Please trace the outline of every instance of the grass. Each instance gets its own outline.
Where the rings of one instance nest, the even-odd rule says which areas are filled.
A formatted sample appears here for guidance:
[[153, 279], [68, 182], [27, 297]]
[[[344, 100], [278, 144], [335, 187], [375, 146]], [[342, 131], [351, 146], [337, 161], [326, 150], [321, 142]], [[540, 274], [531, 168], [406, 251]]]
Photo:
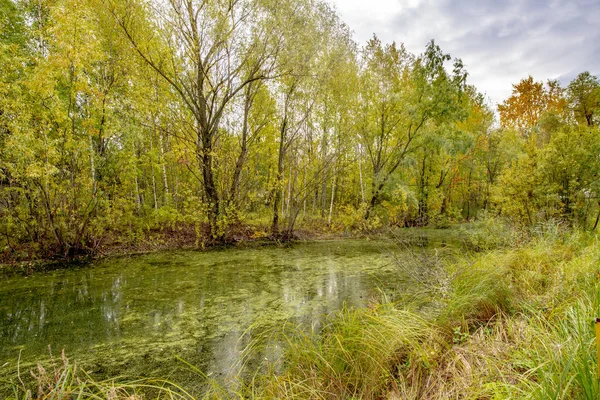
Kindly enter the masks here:
[[287, 352], [283, 373], [274, 373], [258, 380], [258, 384], [263, 396], [269, 398], [295, 397], [302, 398], [377, 398], [385, 395], [389, 386], [396, 378], [396, 368], [409, 362], [409, 358], [427, 350], [423, 346], [406, 351], [412, 343], [424, 343], [430, 332], [431, 326], [425, 319], [413, 313], [396, 309], [389, 305], [385, 304], [368, 308], [356, 310], [343, 309], [324, 329], [320, 336], [300, 334], [285, 337], [287, 345]]
[[[593, 319], [600, 314], [600, 245], [595, 235], [569, 231], [553, 226], [535, 231], [529, 241], [523, 240], [523, 232], [518, 233], [516, 241], [502, 227], [503, 237], [501, 243], [487, 243], [484, 235], [475, 236], [477, 247], [486, 251], [463, 256], [451, 263], [414, 258], [428, 272], [414, 276], [421, 289], [421, 298], [412, 302], [404, 298], [402, 304], [393, 304], [386, 301], [361, 309], [343, 309], [331, 317], [319, 334], [306, 333], [294, 328], [268, 331], [286, 349], [280, 360], [265, 363], [255, 375], [241, 377], [229, 390], [210, 381], [204, 398], [402, 399], [599, 399], [600, 393], [597, 372]], [[50, 371], [41, 369], [36, 376], [37, 392], [22, 385], [14, 385], [14, 399], [53, 399], [76, 398], [131, 399], [145, 398], [192, 399], [193, 395], [175, 384], [158, 380], [127, 382], [110, 381], [96, 382], [63, 358], [62, 366]], [[247, 350], [248, 354], [261, 351], [261, 340], [256, 339]]]
[[[566, 232], [556, 226], [538, 231], [526, 245], [518, 232], [520, 243], [468, 256], [428, 276], [433, 286], [424, 290], [435, 307], [424, 316], [421, 306], [384, 304], [366, 309], [343, 310], [333, 317], [320, 336], [287, 335], [288, 351], [282, 359], [283, 372], [271, 373], [254, 382], [253, 393], [265, 398], [458, 399], [600, 399], [597, 372], [593, 320], [600, 311], [600, 246], [595, 236], [576, 232]], [[488, 246], [478, 239], [478, 246]]]
[[70, 361], [63, 352], [58, 360], [52, 358], [50, 364], [45, 366], [38, 365], [36, 369], [29, 371], [24, 377], [19, 370], [16, 383], [12, 381], [11, 392], [3, 394], [6, 399], [17, 400], [44, 400], [89, 399], [99, 400], [103, 399], [110, 400], [139, 400], [150, 397], [155, 399], [176, 400], [190, 400], [194, 398], [189, 392], [174, 383], [159, 379], [145, 379], [133, 380], [121, 379], [97, 380], [93, 378], [86, 372]]

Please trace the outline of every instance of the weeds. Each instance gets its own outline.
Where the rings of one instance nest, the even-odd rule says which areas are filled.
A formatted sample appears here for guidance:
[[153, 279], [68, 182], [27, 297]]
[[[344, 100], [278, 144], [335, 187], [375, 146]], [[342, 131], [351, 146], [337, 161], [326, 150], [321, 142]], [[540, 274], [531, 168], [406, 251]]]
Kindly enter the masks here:
[[12, 393], [8, 394], [7, 399], [14, 400], [60, 400], [73, 399], [116, 400], [140, 400], [146, 398], [173, 400], [190, 400], [195, 398], [183, 388], [171, 382], [165, 380], [155, 379], [123, 380], [121, 383], [118, 379], [104, 380], [95, 380], [85, 371], [78, 367], [76, 363], [71, 363], [63, 351], [58, 361], [52, 355], [49, 365], [44, 366], [40, 364], [35, 370], [29, 371], [29, 376], [23, 378], [19, 369], [17, 378], [19, 383], [12, 385]]

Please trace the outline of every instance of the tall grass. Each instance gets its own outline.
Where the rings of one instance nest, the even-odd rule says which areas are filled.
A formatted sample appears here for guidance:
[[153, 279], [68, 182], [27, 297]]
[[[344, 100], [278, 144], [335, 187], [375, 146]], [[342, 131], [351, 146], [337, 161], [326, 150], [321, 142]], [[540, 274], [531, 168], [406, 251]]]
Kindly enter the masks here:
[[600, 311], [600, 247], [594, 235], [568, 232], [558, 226], [535, 231], [530, 242], [468, 256], [448, 266], [434, 280], [436, 290], [425, 290], [437, 308], [424, 316], [420, 310], [406, 305], [385, 304], [357, 310], [344, 309], [335, 316], [319, 336], [298, 334], [286, 336], [288, 346], [283, 361], [283, 373], [273, 372], [251, 382], [253, 395], [268, 398], [358, 398], [365, 399], [388, 398], [411, 399], [600, 399], [596, 364], [593, 319]]
[[397, 380], [398, 370], [422, 358], [427, 346], [413, 346], [413, 344], [425, 344], [431, 330], [431, 324], [416, 314], [386, 304], [357, 310], [342, 309], [323, 330], [320, 336], [300, 334], [285, 337], [287, 348], [283, 373], [270, 375], [260, 381], [262, 396], [274, 398], [379, 398], [385, 395]]
[[4, 398], [12, 400], [55, 400], [78, 399], [111, 400], [140, 400], [144, 398], [149, 398], [171, 400], [191, 400], [195, 397], [183, 388], [171, 382], [159, 379], [118, 380], [120, 379], [100, 380], [93, 379], [85, 370], [78, 367], [76, 363], [71, 363], [63, 352], [58, 360], [52, 358], [48, 366], [38, 365], [35, 370], [29, 371], [23, 377], [20, 370], [16, 381], [11, 386], [13, 392], [4, 394]]

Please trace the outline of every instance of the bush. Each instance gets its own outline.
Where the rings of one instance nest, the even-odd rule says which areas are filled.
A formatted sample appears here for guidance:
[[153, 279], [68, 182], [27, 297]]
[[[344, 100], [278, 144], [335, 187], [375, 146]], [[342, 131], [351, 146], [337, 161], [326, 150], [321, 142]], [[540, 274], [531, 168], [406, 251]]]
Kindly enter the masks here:
[[507, 221], [488, 213], [484, 213], [474, 222], [461, 226], [459, 231], [463, 239], [463, 243], [468, 249], [476, 251], [488, 251], [504, 247], [515, 246], [524, 241], [524, 233], [511, 226]]
[[380, 219], [377, 215], [373, 215], [368, 219], [364, 219], [368, 208], [368, 203], [362, 203], [358, 208], [356, 208], [350, 205], [343, 207], [339, 217], [339, 221], [343, 226], [346, 229], [362, 232], [369, 232], [381, 228], [382, 224]]

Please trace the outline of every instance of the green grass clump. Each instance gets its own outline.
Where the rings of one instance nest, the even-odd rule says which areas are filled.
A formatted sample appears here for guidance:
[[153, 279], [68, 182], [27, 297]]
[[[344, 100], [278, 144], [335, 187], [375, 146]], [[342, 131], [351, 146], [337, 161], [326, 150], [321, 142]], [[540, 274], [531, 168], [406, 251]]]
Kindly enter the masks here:
[[97, 380], [91, 377], [87, 372], [68, 360], [63, 351], [59, 360], [52, 358], [49, 365], [38, 365], [36, 369], [28, 372], [27, 376], [21, 376], [20, 370], [16, 382], [12, 382], [12, 393], [3, 394], [7, 400], [68, 400], [82, 399], [105, 400], [139, 400], [147, 398], [171, 400], [190, 400], [195, 398], [183, 388], [165, 380], [157, 379], [120, 380], [116, 379], [104, 380]]
[[320, 336], [297, 334], [285, 337], [287, 345], [284, 372], [280, 374], [273, 374], [262, 380], [262, 396], [269, 398], [380, 398], [386, 394], [397, 378], [397, 369], [421, 357], [426, 348], [420, 345], [430, 335], [431, 325], [423, 317], [409, 311], [396, 309], [390, 305], [385, 304], [368, 308], [354, 310], [346, 309], [341, 310], [322, 331]]
[[274, 370], [251, 383], [253, 396], [268, 398], [337, 398], [460, 399], [600, 399], [596, 365], [593, 318], [600, 314], [600, 247], [595, 236], [555, 229], [535, 235], [528, 244], [471, 255], [446, 267], [442, 276], [437, 274], [434, 288], [425, 289], [435, 307], [424, 314], [422, 309], [386, 304], [358, 310], [345, 309], [335, 315], [320, 335], [286, 335], [288, 347], [284, 357], [283, 372]]

